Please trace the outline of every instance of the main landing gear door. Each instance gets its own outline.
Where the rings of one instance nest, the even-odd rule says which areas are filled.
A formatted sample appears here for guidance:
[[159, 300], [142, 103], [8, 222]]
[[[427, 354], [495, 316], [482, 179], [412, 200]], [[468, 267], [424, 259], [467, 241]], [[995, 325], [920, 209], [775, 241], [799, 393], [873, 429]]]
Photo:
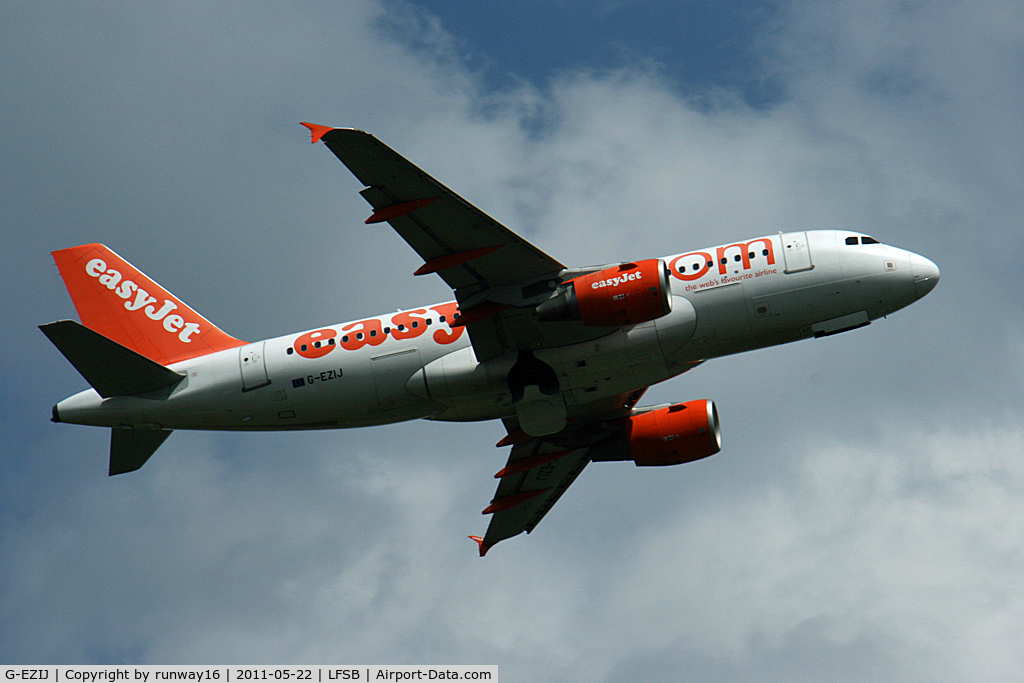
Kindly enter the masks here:
[[264, 350], [265, 342], [261, 342], [244, 346], [239, 348], [239, 361], [242, 380], [242, 392], [249, 391], [270, 384], [266, 369]]
[[806, 232], [785, 233], [781, 236], [785, 263], [785, 273], [790, 274], [810, 270], [814, 268], [811, 258]]

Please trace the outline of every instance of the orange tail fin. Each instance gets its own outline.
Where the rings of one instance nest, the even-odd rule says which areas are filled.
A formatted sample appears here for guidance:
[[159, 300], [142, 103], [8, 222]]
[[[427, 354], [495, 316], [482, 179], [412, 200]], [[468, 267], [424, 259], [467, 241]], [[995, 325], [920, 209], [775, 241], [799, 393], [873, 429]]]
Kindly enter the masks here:
[[246, 344], [226, 334], [103, 244], [90, 244], [57, 251], [52, 254], [82, 322], [87, 327], [163, 365]]

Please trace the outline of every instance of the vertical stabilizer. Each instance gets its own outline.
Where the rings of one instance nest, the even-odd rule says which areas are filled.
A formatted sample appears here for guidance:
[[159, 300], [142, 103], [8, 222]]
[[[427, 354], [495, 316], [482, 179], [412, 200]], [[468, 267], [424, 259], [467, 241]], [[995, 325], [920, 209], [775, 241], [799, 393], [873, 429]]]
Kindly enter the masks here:
[[57, 251], [52, 254], [82, 322], [85, 326], [158, 363], [163, 365], [239, 346], [245, 343], [226, 334], [103, 244], [90, 244]]

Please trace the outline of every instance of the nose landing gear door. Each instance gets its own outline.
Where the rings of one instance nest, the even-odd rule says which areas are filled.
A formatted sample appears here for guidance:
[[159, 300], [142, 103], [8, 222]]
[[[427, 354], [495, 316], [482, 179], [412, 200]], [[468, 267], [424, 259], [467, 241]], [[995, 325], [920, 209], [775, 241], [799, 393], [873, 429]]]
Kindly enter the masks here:
[[264, 351], [265, 341], [260, 343], [247, 345], [239, 348], [239, 362], [242, 381], [242, 392], [249, 391], [270, 384], [266, 369]]
[[811, 258], [806, 232], [785, 233], [781, 236], [785, 263], [784, 273], [789, 274], [810, 270], [814, 268]]

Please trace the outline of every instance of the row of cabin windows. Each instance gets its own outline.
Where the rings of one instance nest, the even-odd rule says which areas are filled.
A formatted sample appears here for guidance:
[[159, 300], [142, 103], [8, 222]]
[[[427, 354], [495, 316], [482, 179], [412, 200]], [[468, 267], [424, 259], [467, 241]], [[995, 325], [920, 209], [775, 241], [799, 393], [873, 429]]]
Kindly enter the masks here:
[[[700, 262], [692, 264], [692, 270], [696, 271], [700, 270], [701, 266]], [[686, 273], [686, 265], [679, 265], [678, 269], [680, 273]], [[733, 257], [735, 262], [738, 262], [742, 261], [742, 254], [738, 254]], [[710, 260], [706, 262], [706, 268], [711, 268], [714, 266], [714, 262]], [[748, 258], [752, 259], [756, 258], [756, 252], [748, 252]], [[769, 249], [763, 249], [761, 253], [764, 256], [769, 256]], [[726, 256], [721, 259], [721, 264], [725, 265], [728, 261]]]
[[[313, 343], [313, 348], [319, 348], [324, 345], [333, 346], [336, 344], [335, 339], [332, 338], [323, 342], [317, 341]], [[355, 334], [355, 339], [359, 341], [363, 340], [365, 335], [362, 331]], [[391, 326], [387, 326], [382, 329], [385, 336], [391, 333]], [[417, 329], [419, 326], [419, 321], [415, 320], [411, 324], [411, 329]], [[289, 347], [285, 350], [288, 355], [292, 355], [295, 351], [294, 347]], [[405, 331], [406, 328], [404, 324], [400, 324], [396, 327], [398, 331]], [[302, 344], [299, 350], [305, 352], [310, 347], [306, 344]], [[377, 330], [370, 330], [369, 337], [377, 337]], [[351, 337], [347, 335], [342, 337], [342, 343], [347, 343]], [[429, 318], [424, 321], [427, 326], [432, 325], [433, 319]], [[446, 322], [446, 316], [442, 315], [439, 319], [440, 322]]]
[[850, 236], [845, 239], [845, 245], [856, 245], [859, 243], [864, 245], [873, 244], [881, 244], [878, 240], [868, 236]]

